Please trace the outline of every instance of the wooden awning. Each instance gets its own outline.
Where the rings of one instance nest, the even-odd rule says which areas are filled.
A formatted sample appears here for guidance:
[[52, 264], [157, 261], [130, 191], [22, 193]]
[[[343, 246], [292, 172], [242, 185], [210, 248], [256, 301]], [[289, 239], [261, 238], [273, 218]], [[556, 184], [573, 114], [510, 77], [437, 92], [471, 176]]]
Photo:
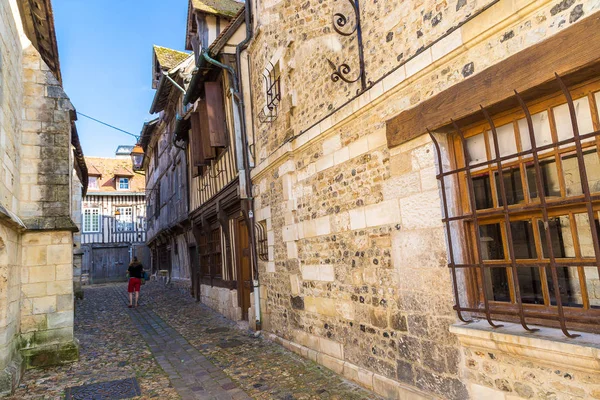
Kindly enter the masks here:
[[559, 91], [554, 75], [559, 74], [567, 85], [574, 85], [600, 75], [600, 41], [597, 36], [600, 31], [600, 15], [596, 14], [581, 21], [540, 43], [523, 50], [438, 94], [413, 108], [405, 111], [387, 121], [387, 141], [390, 148], [401, 144], [426, 133], [427, 129], [434, 130], [443, 130], [448, 127], [452, 119], [464, 126], [481, 119], [480, 109], [483, 105], [489, 112], [494, 114], [519, 106], [514, 96], [516, 89], [526, 101]]

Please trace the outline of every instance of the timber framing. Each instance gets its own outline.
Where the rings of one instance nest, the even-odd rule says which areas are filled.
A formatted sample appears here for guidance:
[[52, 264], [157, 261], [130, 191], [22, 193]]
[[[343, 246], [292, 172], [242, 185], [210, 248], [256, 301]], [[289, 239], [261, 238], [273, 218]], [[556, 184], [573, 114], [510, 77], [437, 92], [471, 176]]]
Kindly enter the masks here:
[[518, 106], [515, 96], [515, 89], [527, 101], [547, 95], [557, 91], [555, 75], [559, 74], [567, 85], [574, 85], [600, 75], [600, 43], [597, 39], [597, 32], [600, 32], [600, 14], [597, 13], [589, 17], [542, 42], [525, 49], [440, 93], [411, 109], [405, 111], [387, 121], [387, 139], [388, 147], [392, 148], [424, 134], [429, 130], [445, 131], [452, 120], [459, 121], [461, 126], [466, 126], [480, 119], [481, 105], [493, 115]]
[[238, 207], [240, 207], [239, 188], [238, 183], [240, 178], [236, 178], [225, 187], [215, 196], [190, 214], [190, 218], [194, 221], [194, 224], [200, 226], [207, 220], [216, 216], [220, 209], [228, 209]]

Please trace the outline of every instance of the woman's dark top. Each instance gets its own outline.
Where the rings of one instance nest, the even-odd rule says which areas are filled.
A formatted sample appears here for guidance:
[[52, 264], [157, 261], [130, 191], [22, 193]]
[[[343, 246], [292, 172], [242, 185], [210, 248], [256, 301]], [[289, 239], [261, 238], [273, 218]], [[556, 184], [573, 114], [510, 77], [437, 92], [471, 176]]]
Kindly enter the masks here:
[[137, 278], [141, 279], [142, 277], [143, 271], [143, 267], [141, 263], [137, 262], [138, 263], [134, 262], [129, 265], [128, 271], [131, 279], [132, 278]]

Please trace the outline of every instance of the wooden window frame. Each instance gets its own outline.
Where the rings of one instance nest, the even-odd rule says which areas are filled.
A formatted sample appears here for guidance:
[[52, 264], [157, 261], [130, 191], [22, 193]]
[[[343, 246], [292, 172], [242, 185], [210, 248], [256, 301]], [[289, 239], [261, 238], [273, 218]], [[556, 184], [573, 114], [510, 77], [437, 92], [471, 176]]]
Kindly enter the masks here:
[[[99, 178], [96, 176], [89, 176], [88, 181], [88, 189], [92, 189], [99, 190]], [[91, 183], [94, 182], [94, 184]]]
[[[131, 178], [127, 177], [117, 177], [117, 183], [116, 181], [117, 190], [120, 191], [130, 191], [131, 189]], [[121, 188], [122, 180], [126, 180], [127, 186], [126, 188]]]
[[[132, 206], [119, 206], [115, 208], [120, 211], [120, 215], [116, 216], [115, 227], [115, 231], [119, 233], [127, 233], [134, 232], [135, 230], [134, 211]], [[125, 224], [129, 223], [131, 228], [132, 229], [119, 229], [119, 223]], [[131, 216], [131, 222], [123, 221], [122, 219], [127, 216]], [[129, 210], [129, 215], [126, 214]]]
[[[82, 229], [83, 233], [101, 233], [101, 215], [100, 208], [96, 207], [92, 208], [87, 208], [83, 210], [82, 223]], [[90, 218], [89, 227], [86, 227], [86, 212], [90, 212]], [[98, 226], [96, 230], [92, 229], [93, 225], [93, 221], [94, 217], [96, 221]], [[94, 216], [94, 211], [96, 213]]]
[[[555, 145], [559, 141], [553, 108], [567, 103], [563, 92], [556, 92], [526, 104], [532, 116], [543, 111], [547, 112], [553, 147], [539, 152], [539, 160], [554, 159], [556, 166], [557, 176], [560, 187], [560, 196], [555, 198], [547, 197], [547, 217], [568, 216], [570, 222], [571, 238], [576, 256], [572, 258], [556, 258], [557, 267], [570, 267], [576, 269], [582, 307], [563, 306], [564, 316], [570, 327], [586, 331], [599, 332], [600, 305], [591, 306], [584, 269], [596, 265], [596, 257], [582, 257], [575, 214], [587, 214], [585, 195], [568, 195], [563, 167], [564, 156], [577, 150], [574, 142], [560, 146]], [[552, 292], [546, 275], [550, 269], [544, 257], [542, 241], [543, 230], [538, 228], [538, 222], [542, 217], [539, 195], [533, 201], [528, 188], [527, 164], [531, 163], [531, 155], [518, 155], [525, 150], [519, 138], [520, 133], [518, 120], [525, 118], [525, 112], [521, 107], [495, 115], [492, 119], [496, 129], [512, 122], [518, 154], [501, 156], [503, 172], [512, 167], [518, 168], [524, 199], [522, 203], [508, 204], [509, 222], [531, 220], [537, 259], [517, 259], [513, 264], [538, 266], [543, 295], [543, 304], [521, 303], [522, 308], [527, 317], [527, 322], [554, 327], [558, 325], [550, 319], [556, 312], [557, 305], [550, 302], [549, 296]], [[518, 319], [515, 315], [518, 311], [507, 238], [504, 207], [500, 204], [496, 177], [497, 165], [492, 161], [497, 157], [492, 152], [491, 138], [486, 132], [492, 128], [485, 119], [460, 129], [466, 140], [483, 133], [486, 156], [488, 164], [470, 173], [488, 174], [493, 207], [475, 211], [477, 225], [500, 224], [503, 256], [503, 260], [482, 260], [485, 266], [500, 265], [506, 269], [510, 303], [488, 299], [490, 313], [496, 318], [512, 321]], [[448, 135], [448, 150], [454, 175], [454, 195], [458, 202], [459, 214], [472, 214], [463, 145], [459, 133]], [[600, 79], [596, 78], [568, 89], [574, 100], [587, 96], [592, 122], [593, 136], [581, 142], [582, 156], [586, 154], [586, 150], [594, 150], [600, 158]], [[466, 293], [468, 306], [461, 311], [470, 311], [482, 316], [481, 311], [486, 289], [482, 269], [466, 267]], [[479, 262], [477, 254], [477, 234], [474, 221], [457, 221], [464, 236], [463, 243], [458, 245], [468, 258], [468, 263], [473, 265]], [[591, 199], [596, 224], [589, 224], [591, 230], [598, 223], [600, 210], [600, 197], [596, 191]], [[445, 218], [446, 225], [451, 223]], [[536, 147], [544, 146], [538, 143]]]
[[210, 267], [211, 272], [210, 274], [212, 279], [223, 280], [223, 260], [222, 237], [222, 232], [220, 226], [216, 226], [211, 229], [210, 234], [210, 251], [211, 249], [210, 260], [211, 260]]

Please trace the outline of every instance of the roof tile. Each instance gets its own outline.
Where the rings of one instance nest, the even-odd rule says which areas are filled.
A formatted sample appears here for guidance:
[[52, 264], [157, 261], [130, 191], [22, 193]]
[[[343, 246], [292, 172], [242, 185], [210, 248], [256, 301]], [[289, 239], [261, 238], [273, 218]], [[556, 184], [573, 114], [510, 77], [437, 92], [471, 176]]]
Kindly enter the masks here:
[[244, 6], [244, 3], [233, 0], [191, 0], [193, 8], [198, 11], [221, 16], [229, 17], [233, 17], [236, 15], [240, 8]]
[[156, 45], [154, 45], [153, 48], [157, 59], [162, 68], [170, 70], [182, 62], [190, 56], [189, 53], [179, 51]]
[[[96, 171], [102, 176], [98, 180], [98, 189], [93, 188], [89, 188], [89, 193], [98, 192], [117, 192], [116, 185], [116, 177], [130, 177], [130, 188], [129, 192], [144, 192], [145, 188], [145, 178], [143, 175], [135, 174], [131, 171], [132, 166], [132, 162], [130, 158], [112, 158], [90, 157], [86, 157], [86, 163], [90, 171]], [[94, 174], [89, 174], [92, 175], [99, 176]]]

